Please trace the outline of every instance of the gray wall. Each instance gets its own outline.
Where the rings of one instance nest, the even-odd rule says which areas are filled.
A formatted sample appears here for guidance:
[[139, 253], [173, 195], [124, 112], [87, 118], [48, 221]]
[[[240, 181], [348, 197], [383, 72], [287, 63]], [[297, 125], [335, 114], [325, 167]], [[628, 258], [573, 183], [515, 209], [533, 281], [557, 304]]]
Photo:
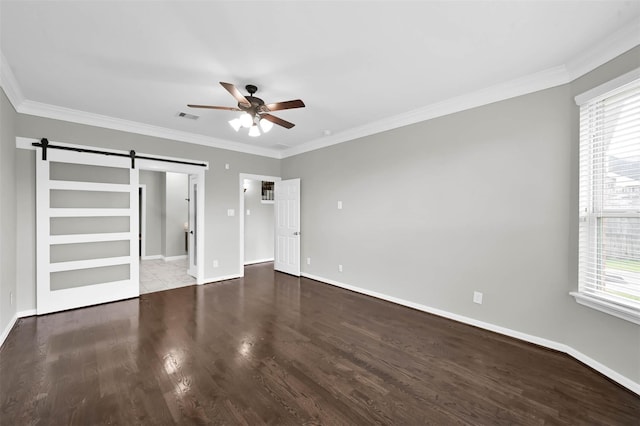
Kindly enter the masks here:
[[[17, 288], [16, 283], [16, 246], [17, 242], [16, 221], [16, 179], [15, 156], [15, 131], [16, 113], [6, 96], [4, 91], [0, 90], [0, 236], [0, 333], [2, 333], [11, 321], [16, 313]], [[13, 297], [13, 303], [11, 303], [11, 293]]]
[[165, 231], [162, 219], [164, 215], [165, 204], [163, 200], [164, 186], [164, 172], [158, 172], [141, 170], [139, 174], [139, 183], [146, 185], [146, 211], [144, 237], [145, 239], [145, 256], [157, 256], [162, 255], [162, 235]]
[[159, 256], [168, 257], [186, 255], [185, 244], [184, 223], [188, 221], [188, 205], [186, 200], [188, 196], [188, 174], [170, 173], [140, 170], [140, 184], [146, 184], [146, 220], [144, 238], [145, 236], [145, 256]]
[[[124, 150], [134, 149], [136, 152], [208, 161], [210, 166], [205, 178], [205, 278], [213, 280], [219, 277], [239, 274], [239, 214], [238, 185], [239, 173], [246, 173], [264, 175], [280, 175], [280, 160], [192, 144], [178, 143], [174, 141], [33, 116], [17, 114], [15, 135], [34, 138], [47, 137], [50, 141], [54, 141]], [[19, 281], [20, 306], [24, 310], [35, 309], [35, 275], [25, 274], [25, 281]], [[35, 198], [35, 174], [24, 173], [17, 187], [25, 201]], [[35, 240], [25, 240], [17, 255], [22, 266], [36, 268], [30, 263], [35, 256]], [[18, 150], [16, 165], [18, 170], [34, 167], [35, 155], [33, 151]], [[35, 217], [31, 218], [25, 216], [18, 231], [20, 235], [34, 235]], [[236, 215], [231, 217], [227, 216], [227, 209], [235, 209]], [[213, 259], [218, 260], [219, 268], [213, 268]], [[229, 170], [225, 170], [225, 164], [229, 164]]]
[[184, 223], [188, 221], [188, 205], [187, 200], [189, 196], [188, 179], [188, 175], [177, 173], [165, 173], [165, 187], [166, 191], [165, 204], [165, 245], [163, 255], [167, 257], [186, 255]]
[[[256, 180], [245, 180], [245, 187], [247, 190], [244, 194], [245, 207], [244, 230], [244, 237], [245, 263], [270, 260], [274, 259], [274, 204], [261, 203], [261, 193], [262, 181]], [[251, 215], [246, 215], [248, 209]]]
[[[640, 382], [640, 326], [578, 305], [568, 293], [577, 289], [577, 109], [572, 96], [640, 65], [640, 48], [636, 49], [570, 84], [389, 131], [283, 160], [283, 178], [301, 178], [302, 270], [306, 273], [566, 344], [636, 382]], [[471, 303], [474, 290], [485, 293], [483, 305]], [[336, 209], [337, 201], [343, 201], [343, 210]], [[344, 265], [343, 273], [338, 272], [338, 263]]]

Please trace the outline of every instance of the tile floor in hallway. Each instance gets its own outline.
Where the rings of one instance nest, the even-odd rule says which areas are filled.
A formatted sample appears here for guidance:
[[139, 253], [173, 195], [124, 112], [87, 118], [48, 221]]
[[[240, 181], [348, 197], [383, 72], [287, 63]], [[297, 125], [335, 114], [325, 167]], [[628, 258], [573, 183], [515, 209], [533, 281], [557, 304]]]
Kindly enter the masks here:
[[188, 258], [170, 261], [165, 261], [161, 259], [153, 260], [140, 260], [140, 294], [143, 294], [183, 287], [196, 284], [196, 279], [186, 273], [188, 266]]

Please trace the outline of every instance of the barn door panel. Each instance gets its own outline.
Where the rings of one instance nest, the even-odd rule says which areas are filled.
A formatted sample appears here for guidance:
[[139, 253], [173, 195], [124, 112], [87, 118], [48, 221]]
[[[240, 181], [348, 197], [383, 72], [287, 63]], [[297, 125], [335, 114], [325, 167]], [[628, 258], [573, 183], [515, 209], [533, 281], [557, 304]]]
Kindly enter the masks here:
[[67, 151], [47, 150], [47, 159], [43, 161], [40, 150], [36, 160], [37, 232], [37, 313], [42, 314], [97, 304], [139, 296], [138, 221], [138, 171], [131, 168], [131, 161], [125, 158]]

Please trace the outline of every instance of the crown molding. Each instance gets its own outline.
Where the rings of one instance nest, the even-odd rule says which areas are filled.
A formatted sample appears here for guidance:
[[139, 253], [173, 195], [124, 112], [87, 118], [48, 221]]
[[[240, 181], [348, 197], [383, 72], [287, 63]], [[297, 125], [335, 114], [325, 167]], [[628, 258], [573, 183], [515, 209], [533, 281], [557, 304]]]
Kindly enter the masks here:
[[19, 106], [25, 101], [25, 98], [7, 60], [2, 52], [0, 50], [0, 84], [15, 110], [17, 111]]
[[16, 109], [19, 113], [98, 127], [155, 137], [228, 150], [274, 158], [281, 158], [280, 152], [264, 148], [247, 145], [207, 136], [146, 124], [103, 115], [86, 112], [53, 105], [26, 100]]
[[285, 158], [378, 133], [481, 106], [569, 83], [633, 48], [640, 45], [640, 17], [589, 48], [564, 65], [559, 66], [460, 96], [452, 98], [411, 111], [344, 131], [327, 137], [319, 138], [283, 151], [281, 158]]
[[466, 110], [553, 87], [569, 82], [569, 76], [564, 65], [520, 78], [439, 102], [401, 114], [356, 127], [327, 137], [319, 138], [299, 146], [293, 147], [282, 152], [282, 158], [285, 158], [367, 136]]
[[592, 46], [587, 50], [570, 61], [566, 65], [571, 81], [575, 80], [607, 62], [640, 45], [640, 18], [634, 20], [629, 24]]

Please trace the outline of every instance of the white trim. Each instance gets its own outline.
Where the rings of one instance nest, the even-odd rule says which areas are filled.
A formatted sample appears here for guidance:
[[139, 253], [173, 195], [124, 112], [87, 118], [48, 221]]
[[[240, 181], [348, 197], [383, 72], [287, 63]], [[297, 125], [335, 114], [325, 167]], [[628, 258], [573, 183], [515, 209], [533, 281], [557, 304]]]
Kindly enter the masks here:
[[18, 319], [26, 317], [35, 316], [37, 311], [34, 309], [25, 310], [16, 312], [5, 328], [0, 335], [0, 349], [8, 336], [15, 325]]
[[41, 117], [121, 131], [194, 144], [274, 158], [280, 158], [279, 151], [225, 140], [212, 137], [126, 120], [107, 116], [29, 100], [25, 100], [16, 107], [18, 113]]
[[250, 265], [258, 264], [260, 263], [273, 262], [274, 260], [274, 258], [268, 258], [266, 259], [261, 259], [249, 261], [244, 263], [245, 266]]
[[37, 315], [37, 313], [36, 309], [27, 309], [29, 310], [25, 310], [17, 312], [18, 319], [19, 318], [23, 318]]
[[570, 292], [570, 295], [573, 296], [576, 302], [582, 305], [602, 312], [622, 319], [640, 325], [640, 313], [636, 310], [607, 301], [597, 297], [590, 296], [590, 295], [578, 292]]
[[118, 257], [84, 260], [50, 263], [49, 268], [49, 272], [58, 272], [94, 268], [129, 264], [131, 260], [131, 256], [122, 256]]
[[581, 362], [605, 376], [640, 396], [640, 383], [636, 382], [617, 372], [612, 369], [577, 350], [567, 345], [561, 345], [565, 348], [559, 351], [563, 352]]
[[4, 343], [4, 342], [13, 328], [19, 318], [17, 312], [11, 319], [5, 328], [0, 335], [0, 349]]
[[49, 188], [55, 190], [82, 191], [119, 192], [130, 192], [130, 185], [128, 184], [92, 183], [94, 182], [65, 181], [49, 180]]
[[50, 208], [50, 217], [113, 217], [130, 216], [132, 209], [128, 208]]
[[163, 258], [163, 256], [161, 255], [150, 255], [146, 256], [142, 256], [141, 259], [142, 260], [162, 260]]
[[188, 255], [182, 255], [172, 256], [164, 257], [166, 256], [159, 254], [161, 255], [153, 255], [145, 256], [141, 257], [141, 260], [145, 261], [146, 260], [161, 260], [165, 262], [177, 261], [178, 260], [188, 258]]
[[91, 165], [100, 167], [104, 167], [107, 163], [111, 167], [116, 167], [125, 169], [130, 167], [131, 161], [127, 153], [127, 158], [118, 156], [106, 156], [98, 154], [78, 152], [63, 150], [49, 149], [47, 152], [47, 160], [52, 162], [69, 163]]
[[175, 256], [164, 257], [161, 259], [165, 262], [177, 261], [178, 260], [185, 259], [189, 256], [187, 255], [179, 255]]
[[141, 208], [139, 212], [140, 216], [139, 232], [140, 246], [140, 257], [144, 259], [146, 256], [146, 238], [147, 234], [146, 229], [146, 184], [142, 184], [138, 183], [139, 193], [139, 203]]
[[608, 81], [598, 86], [578, 95], [574, 98], [577, 105], [581, 106], [601, 96], [605, 95], [614, 90], [618, 89], [627, 84], [631, 83], [631, 82], [640, 78], [640, 67], [639, 67], [618, 77]]
[[206, 181], [206, 177], [204, 171], [200, 169], [199, 173], [196, 173], [198, 181], [197, 202], [197, 228], [196, 243], [198, 248], [196, 260], [197, 264], [197, 284], [200, 285], [205, 282], [205, 224]]
[[0, 84], [15, 110], [18, 111], [19, 106], [25, 102], [24, 96], [12, 70], [7, 60], [2, 52], [0, 50]]
[[569, 346], [568, 345], [496, 325], [428, 306], [398, 298], [381, 293], [346, 284], [330, 279], [303, 272], [301, 276], [320, 282], [332, 285], [352, 291], [363, 294], [411, 308], [474, 326], [541, 346], [565, 353], [585, 364], [614, 381], [635, 393], [640, 395], [640, 383], [634, 381]]
[[199, 285], [202, 284], [208, 284], [223, 281], [241, 278], [243, 277], [243, 275], [237, 274], [229, 274], [231, 275], [219, 276], [210, 278], [206, 278], [203, 283], [198, 283]]
[[285, 158], [337, 144], [436, 118], [489, 104], [561, 85], [569, 82], [568, 74], [564, 66], [559, 66], [493, 86], [431, 104], [427, 106], [360, 126], [326, 137], [322, 137], [282, 151], [282, 158]]
[[636, 18], [627, 25], [614, 33], [596, 43], [570, 61], [565, 64], [569, 74], [570, 82], [584, 75], [611, 60], [640, 45], [640, 18]]
[[52, 245], [70, 244], [81, 243], [101, 242], [112, 241], [118, 241], [129, 240], [131, 236], [129, 232], [122, 232], [120, 233], [108, 233], [86, 234], [53, 235], [49, 237], [49, 244]]
[[[245, 263], [245, 247], [244, 243], [245, 235], [245, 202], [244, 181], [245, 179], [249, 180], [270, 181], [281, 181], [281, 177], [243, 173], [239, 173], [239, 221], [239, 272], [241, 277], [244, 277], [244, 266], [248, 263]], [[275, 229], [275, 222], [274, 227]]]

